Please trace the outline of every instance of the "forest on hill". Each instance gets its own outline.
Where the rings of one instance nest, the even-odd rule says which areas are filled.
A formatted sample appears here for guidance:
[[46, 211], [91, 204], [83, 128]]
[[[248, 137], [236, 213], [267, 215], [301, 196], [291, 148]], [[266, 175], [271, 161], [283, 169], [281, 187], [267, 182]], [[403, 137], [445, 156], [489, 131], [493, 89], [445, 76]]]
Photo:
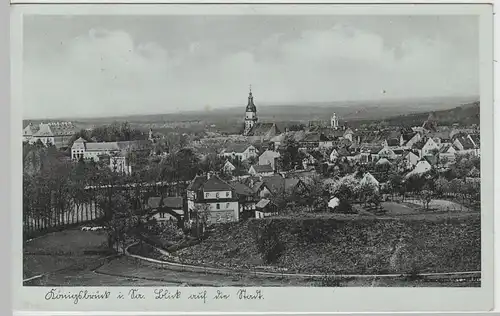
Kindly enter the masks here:
[[[465, 104], [451, 109], [435, 111], [431, 111], [393, 116], [383, 120], [390, 126], [421, 126], [425, 120], [426, 120], [431, 112], [440, 126], [450, 126], [454, 124], [457, 124], [461, 126], [469, 126], [475, 124], [479, 126], [480, 124], [480, 101]], [[348, 121], [348, 125], [356, 128], [362, 125], [369, 125], [379, 120], [371, 120], [356, 120]]]

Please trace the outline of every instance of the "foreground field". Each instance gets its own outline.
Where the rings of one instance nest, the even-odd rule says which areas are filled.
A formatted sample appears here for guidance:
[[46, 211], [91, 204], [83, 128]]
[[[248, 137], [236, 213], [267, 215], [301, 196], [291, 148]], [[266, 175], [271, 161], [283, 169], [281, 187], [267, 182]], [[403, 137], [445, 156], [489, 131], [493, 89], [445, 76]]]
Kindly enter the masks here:
[[25, 243], [23, 248], [23, 279], [30, 278], [40, 274], [49, 273], [78, 266], [85, 266], [96, 261], [98, 259], [111, 254], [107, 247], [105, 232], [91, 231], [82, 231], [74, 229], [60, 232], [52, 233]]
[[480, 216], [473, 216], [443, 220], [380, 219], [372, 218], [344, 219], [321, 218], [300, 220], [285, 218], [247, 221], [242, 223], [219, 225], [204, 242], [175, 253], [187, 262], [215, 266], [229, 266], [254, 268], [258, 266], [285, 268], [287, 272], [305, 273], [346, 274], [372, 274], [442, 272], [473, 271], [481, 270]]

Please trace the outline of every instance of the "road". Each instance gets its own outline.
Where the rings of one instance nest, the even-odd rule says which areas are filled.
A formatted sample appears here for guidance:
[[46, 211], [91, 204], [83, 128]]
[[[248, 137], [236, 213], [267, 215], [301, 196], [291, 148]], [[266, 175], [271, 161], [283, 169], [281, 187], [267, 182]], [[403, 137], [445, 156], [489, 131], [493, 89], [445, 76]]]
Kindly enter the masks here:
[[[283, 286], [322, 286], [321, 281], [303, 280], [292, 280], [284, 278], [260, 278], [249, 275], [224, 275], [208, 274], [196, 272], [176, 271], [155, 268], [138, 264], [132, 258], [121, 257], [112, 260], [95, 269], [69, 269], [53, 273], [33, 281], [30, 285], [57, 286], [172, 286], [231, 286], [236, 287], [251, 286], [270, 287]], [[368, 286], [377, 287], [434, 287], [447, 286], [462, 287], [469, 286], [480, 287], [480, 282], [467, 280], [462, 282], [446, 282], [417, 280], [413, 281], [385, 278], [362, 278], [342, 281], [335, 283], [335, 286], [348, 287], [364, 287]]]

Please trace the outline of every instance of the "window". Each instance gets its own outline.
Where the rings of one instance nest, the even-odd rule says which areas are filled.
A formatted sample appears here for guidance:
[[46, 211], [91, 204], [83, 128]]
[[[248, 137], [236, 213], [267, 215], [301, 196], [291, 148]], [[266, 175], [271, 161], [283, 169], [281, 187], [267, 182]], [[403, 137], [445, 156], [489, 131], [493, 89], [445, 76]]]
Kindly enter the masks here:
[[205, 196], [207, 199], [209, 197], [209, 193], [206, 193]]
[[216, 205], [216, 209], [220, 209], [220, 205], [218, 202]]
[[219, 193], [216, 193], [216, 198], [219, 198]]
[[164, 212], [160, 212], [160, 214], [159, 212], [160, 218], [165, 218], [165, 213]]
[[226, 203], [226, 209], [229, 209], [230, 205], [230, 203]]
[[226, 197], [230, 197], [230, 192], [226, 192]]

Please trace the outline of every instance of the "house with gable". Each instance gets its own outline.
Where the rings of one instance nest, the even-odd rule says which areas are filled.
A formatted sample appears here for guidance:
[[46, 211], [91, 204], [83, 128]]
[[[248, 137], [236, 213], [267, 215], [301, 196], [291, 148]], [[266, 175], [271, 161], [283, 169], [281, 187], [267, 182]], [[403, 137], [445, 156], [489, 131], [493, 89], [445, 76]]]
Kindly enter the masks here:
[[209, 173], [207, 175], [197, 176], [193, 179], [187, 188], [187, 203], [189, 215], [189, 218], [192, 218], [198, 208], [203, 206], [208, 209], [208, 224], [222, 223], [227, 222], [233, 222], [238, 221], [240, 212], [239, 199], [233, 187], [228, 183], [217, 176]]
[[407, 178], [408, 178], [415, 175], [420, 175], [430, 171], [431, 169], [432, 171], [432, 166], [427, 159], [422, 158], [419, 161], [416, 165], [414, 169], [405, 176]]
[[259, 157], [259, 165], [270, 165], [273, 171], [276, 171], [277, 167], [278, 160], [280, 156], [279, 152], [270, 150], [265, 150]]
[[278, 208], [275, 203], [268, 199], [262, 199], [256, 204], [255, 217], [255, 218], [259, 219], [260, 218], [264, 218], [272, 216], [278, 215]]
[[449, 161], [453, 163], [455, 159], [455, 155], [458, 153], [459, 149], [453, 144], [443, 144], [439, 151], [439, 155], [441, 158], [445, 158]]
[[228, 174], [232, 174], [232, 172], [237, 168], [228, 160], [227, 160], [224, 165], [222, 169], [224, 173]]
[[238, 181], [234, 181], [230, 183], [233, 188], [238, 198], [239, 202], [239, 216], [240, 220], [242, 220], [254, 217], [255, 207], [256, 209], [256, 204], [259, 200], [259, 194], [250, 187], [244, 183]]
[[39, 140], [45, 145], [53, 145], [57, 148], [65, 148], [69, 146], [70, 139], [77, 131], [76, 127], [70, 122], [54, 122], [50, 123], [40, 123], [39, 126], [34, 126], [31, 122], [23, 131], [23, 141], [28, 141], [33, 144]]
[[468, 154], [479, 155], [479, 148], [476, 147], [473, 141], [470, 137], [466, 136], [457, 136], [453, 142], [453, 145], [458, 149], [458, 153], [461, 154]]
[[336, 148], [333, 148], [329, 156], [329, 160], [332, 162], [334, 162], [338, 159], [339, 155], [339, 154]]
[[400, 141], [400, 145], [406, 148], [411, 148], [422, 139], [422, 137], [420, 133], [416, 132], [412, 132], [410, 133], [402, 134], [401, 137]]
[[252, 176], [270, 176], [274, 174], [274, 170], [272, 166], [270, 165], [253, 165], [249, 167], [248, 173]]
[[425, 138], [414, 144], [413, 148], [417, 150], [418, 153], [421, 158], [425, 156], [432, 155], [439, 151], [440, 147], [439, 146], [433, 139], [429, 137], [430, 138]]
[[410, 151], [401, 156], [396, 159], [395, 164], [397, 165], [400, 172], [413, 170], [420, 160], [420, 157], [419, 157], [414, 153]]
[[233, 159], [238, 159], [241, 161], [245, 161], [253, 157], [258, 157], [258, 153], [256, 148], [252, 145], [251, 145], [244, 143], [232, 143], [227, 146], [223, 150], [221, 154], [223, 157]]
[[354, 134], [353, 130], [351, 128], [347, 128], [344, 132], [342, 137], [345, 139], [350, 140], [348, 141], [353, 142]]
[[396, 158], [397, 156], [393, 150], [389, 147], [384, 147], [377, 153], [378, 157], [382, 158], [386, 158], [390, 160], [392, 160]]

